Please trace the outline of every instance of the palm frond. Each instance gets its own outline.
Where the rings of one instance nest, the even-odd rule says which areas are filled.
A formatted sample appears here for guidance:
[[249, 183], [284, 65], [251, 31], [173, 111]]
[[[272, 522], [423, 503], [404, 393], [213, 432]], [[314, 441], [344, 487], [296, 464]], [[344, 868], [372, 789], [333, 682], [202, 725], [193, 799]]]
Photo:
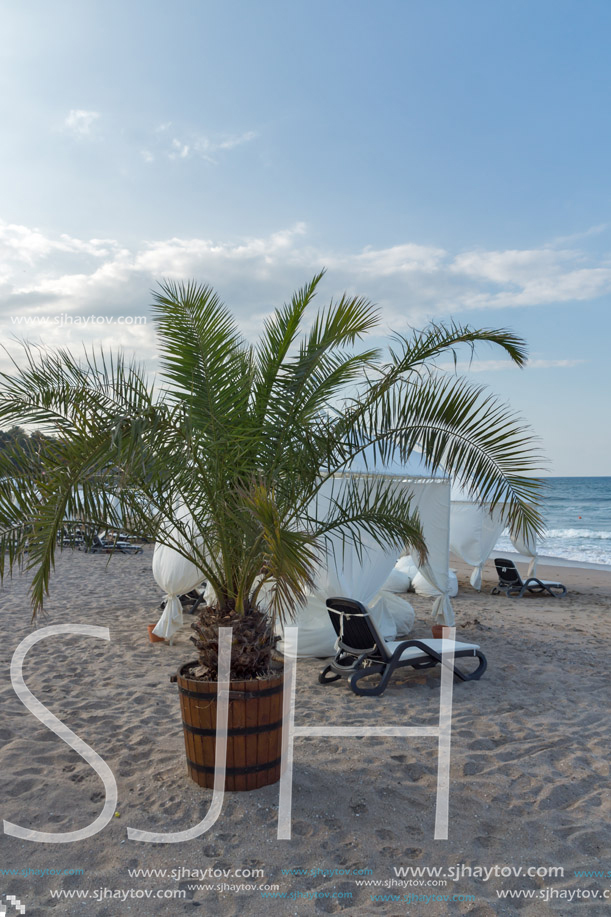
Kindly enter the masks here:
[[343, 553], [348, 545], [352, 546], [360, 560], [366, 542], [373, 542], [399, 554], [405, 552], [416, 553], [424, 560], [428, 553], [421, 529], [418, 513], [412, 509], [412, 495], [396, 480], [382, 476], [349, 474], [334, 477], [332, 492], [324, 497], [322, 507], [319, 503], [320, 496], [315, 500], [309, 523], [317, 532], [319, 539], [324, 539], [328, 549], [336, 550], [339, 543]]
[[421, 454], [432, 471], [442, 470], [448, 472], [479, 502], [500, 507], [505, 519], [515, 533], [527, 536], [543, 532], [543, 525], [538, 507], [542, 482], [532, 475], [544, 464], [538, 442], [531, 429], [501, 400], [490, 394], [485, 388], [460, 377], [437, 376], [421, 379], [417, 386], [407, 382], [384, 394], [363, 418], [360, 412], [352, 428], [352, 448], [356, 448], [355, 437], [372, 445], [382, 464], [398, 452], [402, 461], [407, 462], [413, 453]]
[[450, 353], [456, 364], [458, 356], [458, 348], [465, 344], [473, 357], [477, 344], [488, 343], [501, 348], [517, 366], [523, 367], [526, 363], [527, 351], [525, 341], [508, 329], [475, 329], [467, 325], [462, 325], [454, 321], [448, 322], [430, 322], [423, 330], [413, 330], [410, 336], [395, 334], [394, 338], [402, 350], [398, 352], [391, 348], [391, 358], [396, 371], [403, 373], [414, 370], [418, 367], [426, 365], [440, 356]]

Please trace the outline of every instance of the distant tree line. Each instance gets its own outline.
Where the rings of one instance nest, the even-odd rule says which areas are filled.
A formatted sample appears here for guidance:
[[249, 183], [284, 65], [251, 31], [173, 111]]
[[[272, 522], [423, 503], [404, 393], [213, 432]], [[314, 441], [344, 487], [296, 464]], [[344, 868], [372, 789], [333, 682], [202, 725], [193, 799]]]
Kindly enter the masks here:
[[0, 457], [4, 470], [10, 464], [17, 470], [24, 470], [24, 459], [19, 457], [21, 448], [25, 452], [29, 459], [26, 466], [31, 467], [31, 461], [40, 455], [43, 444], [52, 442], [54, 438], [46, 436], [38, 431], [29, 433], [19, 426], [14, 426], [7, 430], [0, 430]]

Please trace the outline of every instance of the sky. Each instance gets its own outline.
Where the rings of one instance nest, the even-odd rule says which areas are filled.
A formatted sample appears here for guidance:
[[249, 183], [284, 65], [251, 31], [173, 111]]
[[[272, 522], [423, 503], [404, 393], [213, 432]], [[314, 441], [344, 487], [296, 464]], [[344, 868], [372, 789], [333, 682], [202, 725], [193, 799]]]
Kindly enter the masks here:
[[609, 0], [426, 0], [174, 0], [170, 2], [0, 0], [0, 119], [0, 340], [15, 354], [18, 338], [77, 350], [82, 343], [126, 348], [154, 368], [156, 350], [150, 292], [162, 278], [194, 279], [212, 285], [235, 314], [247, 338], [255, 339], [265, 317], [322, 268], [327, 270], [317, 301], [321, 306], [345, 290], [374, 300], [382, 312], [377, 344], [429, 321], [453, 319], [477, 327], [509, 327], [529, 343], [530, 365], [520, 371], [493, 349], [482, 348], [466, 372], [507, 401], [537, 432], [553, 475], [611, 475], [611, 430], [608, 394], [611, 380], [611, 120], [609, 116], [611, 13]]

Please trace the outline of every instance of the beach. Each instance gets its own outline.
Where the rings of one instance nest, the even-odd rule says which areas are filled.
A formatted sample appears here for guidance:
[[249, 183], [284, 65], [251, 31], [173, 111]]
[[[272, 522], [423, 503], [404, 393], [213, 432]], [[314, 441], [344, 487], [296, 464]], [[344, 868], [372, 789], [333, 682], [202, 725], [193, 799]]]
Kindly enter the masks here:
[[[67, 549], [58, 558], [42, 625], [87, 624], [110, 628], [110, 641], [88, 636], [52, 636], [30, 649], [23, 672], [29, 689], [108, 763], [118, 783], [117, 813], [100, 833], [72, 844], [35, 843], [0, 834], [1, 892], [19, 898], [30, 917], [47, 913], [104, 917], [188, 914], [216, 915], [387, 914], [541, 915], [608, 912], [611, 885], [609, 763], [609, 653], [611, 649], [611, 571], [539, 565], [538, 575], [567, 584], [566, 598], [528, 597], [519, 600], [489, 594], [496, 580], [492, 563], [486, 564], [481, 594], [468, 586], [469, 569], [455, 561], [461, 589], [454, 601], [458, 640], [479, 643], [489, 662], [481, 681], [454, 683], [448, 840], [434, 840], [437, 757], [434, 738], [298, 738], [295, 742], [291, 840], [277, 839], [278, 784], [246, 793], [226, 794], [220, 816], [208, 833], [180, 844], [146, 844], [127, 839], [127, 827], [167, 833], [196, 825], [209, 810], [212, 792], [198, 787], [187, 777], [177, 689], [169, 680], [183, 662], [193, 658], [188, 616], [173, 645], [149, 642], [146, 625], [157, 620], [162, 595], [151, 575], [151, 546], [138, 556], [94, 556]], [[0, 653], [2, 819], [40, 831], [66, 832], [95, 820], [104, 805], [104, 785], [91, 767], [25, 709], [12, 688], [8, 668], [17, 645], [31, 632], [27, 573], [6, 580], [0, 591], [3, 638]], [[383, 698], [356, 697], [344, 682], [321, 687], [316, 678], [325, 662], [309, 658], [298, 663], [296, 725], [436, 725], [439, 712], [439, 670], [397, 672]], [[410, 637], [429, 637], [431, 600], [409, 594], [417, 619]], [[575, 872], [599, 870], [610, 878], [577, 876]], [[498, 897], [524, 891], [539, 897]], [[435, 899], [441, 895], [461, 897], [450, 902]], [[136, 874], [134, 870], [158, 870], [157, 874]], [[393, 894], [398, 900], [371, 900]]]

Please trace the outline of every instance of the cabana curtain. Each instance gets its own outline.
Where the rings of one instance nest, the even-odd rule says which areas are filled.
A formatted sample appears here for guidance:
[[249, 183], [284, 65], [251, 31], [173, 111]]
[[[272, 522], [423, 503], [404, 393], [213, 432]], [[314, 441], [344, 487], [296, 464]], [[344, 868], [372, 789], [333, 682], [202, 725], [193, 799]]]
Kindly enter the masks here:
[[[171, 640], [175, 633], [181, 628], [183, 621], [182, 605], [179, 596], [188, 592], [203, 581], [202, 571], [178, 551], [168, 546], [157, 543], [154, 550], [152, 568], [154, 578], [165, 594], [166, 605], [162, 614], [153, 631], [158, 636]], [[187, 508], [183, 506], [176, 511], [182, 525], [194, 523]], [[175, 529], [173, 537], [178, 544], [183, 544], [179, 534]]]
[[[472, 586], [477, 590], [481, 590], [482, 570], [494, 547], [506, 526], [502, 518], [502, 508], [496, 507], [491, 511], [489, 505], [480, 505], [474, 502], [453, 499], [451, 503], [450, 520], [450, 550], [459, 557], [474, 568], [470, 580]], [[527, 576], [533, 576], [536, 567], [537, 555], [536, 541], [526, 542], [522, 538], [510, 534], [512, 543], [516, 551], [531, 558]]]
[[472, 502], [458, 502], [452, 501], [450, 517], [450, 550], [474, 568], [470, 580], [473, 589], [481, 590], [482, 569], [504, 528], [500, 510], [496, 509], [491, 514], [489, 509]]
[[[298, 611], [296, 622], [299, 628], [298, 655], [324, 656], [333, 654], [336, 637], [325, 606], [325, 599], [332, 596], [357, 597], [359, 601], [372, 608], [372, 615], [385, 637], [390, 626], [389, 617], [394, 619], [395, 632], [400, 608], [397, 601], [407, 605], [403, 599], [391, 599], [389, 594], [379, 594], [397, 560], [397, 550], [381, 548], [368, 533], [362, 532], [363, 550], [360, 557], [355, 547], [348, 544], [343, 548], [339, 537], [331, 538], [332, 544], [320, 568], [313, 591], [306, 605]], [[412, 507], [418, 511], [424, 536], [429, 552], [427, 562], [419, 568], [425, 577], [440, 593], [433, 604], [433, 618], [438, 623], [454, 624], [454, 615], [449, 596], [448, 562], [449, 558], [450, 484], [447, 478], [410, 478], [391, 475], [392, 484], [412, 495]], [[322, 517], [329, 509], [331, 499], [341, 499], [341, 490], [349, 478], [353, 481], [365, 480], [365, 473], [347, 473], [335, 476], [322, 486], [318, 499], [318, 512]], [[277, 647], [282, 651], [282, 641]]]

